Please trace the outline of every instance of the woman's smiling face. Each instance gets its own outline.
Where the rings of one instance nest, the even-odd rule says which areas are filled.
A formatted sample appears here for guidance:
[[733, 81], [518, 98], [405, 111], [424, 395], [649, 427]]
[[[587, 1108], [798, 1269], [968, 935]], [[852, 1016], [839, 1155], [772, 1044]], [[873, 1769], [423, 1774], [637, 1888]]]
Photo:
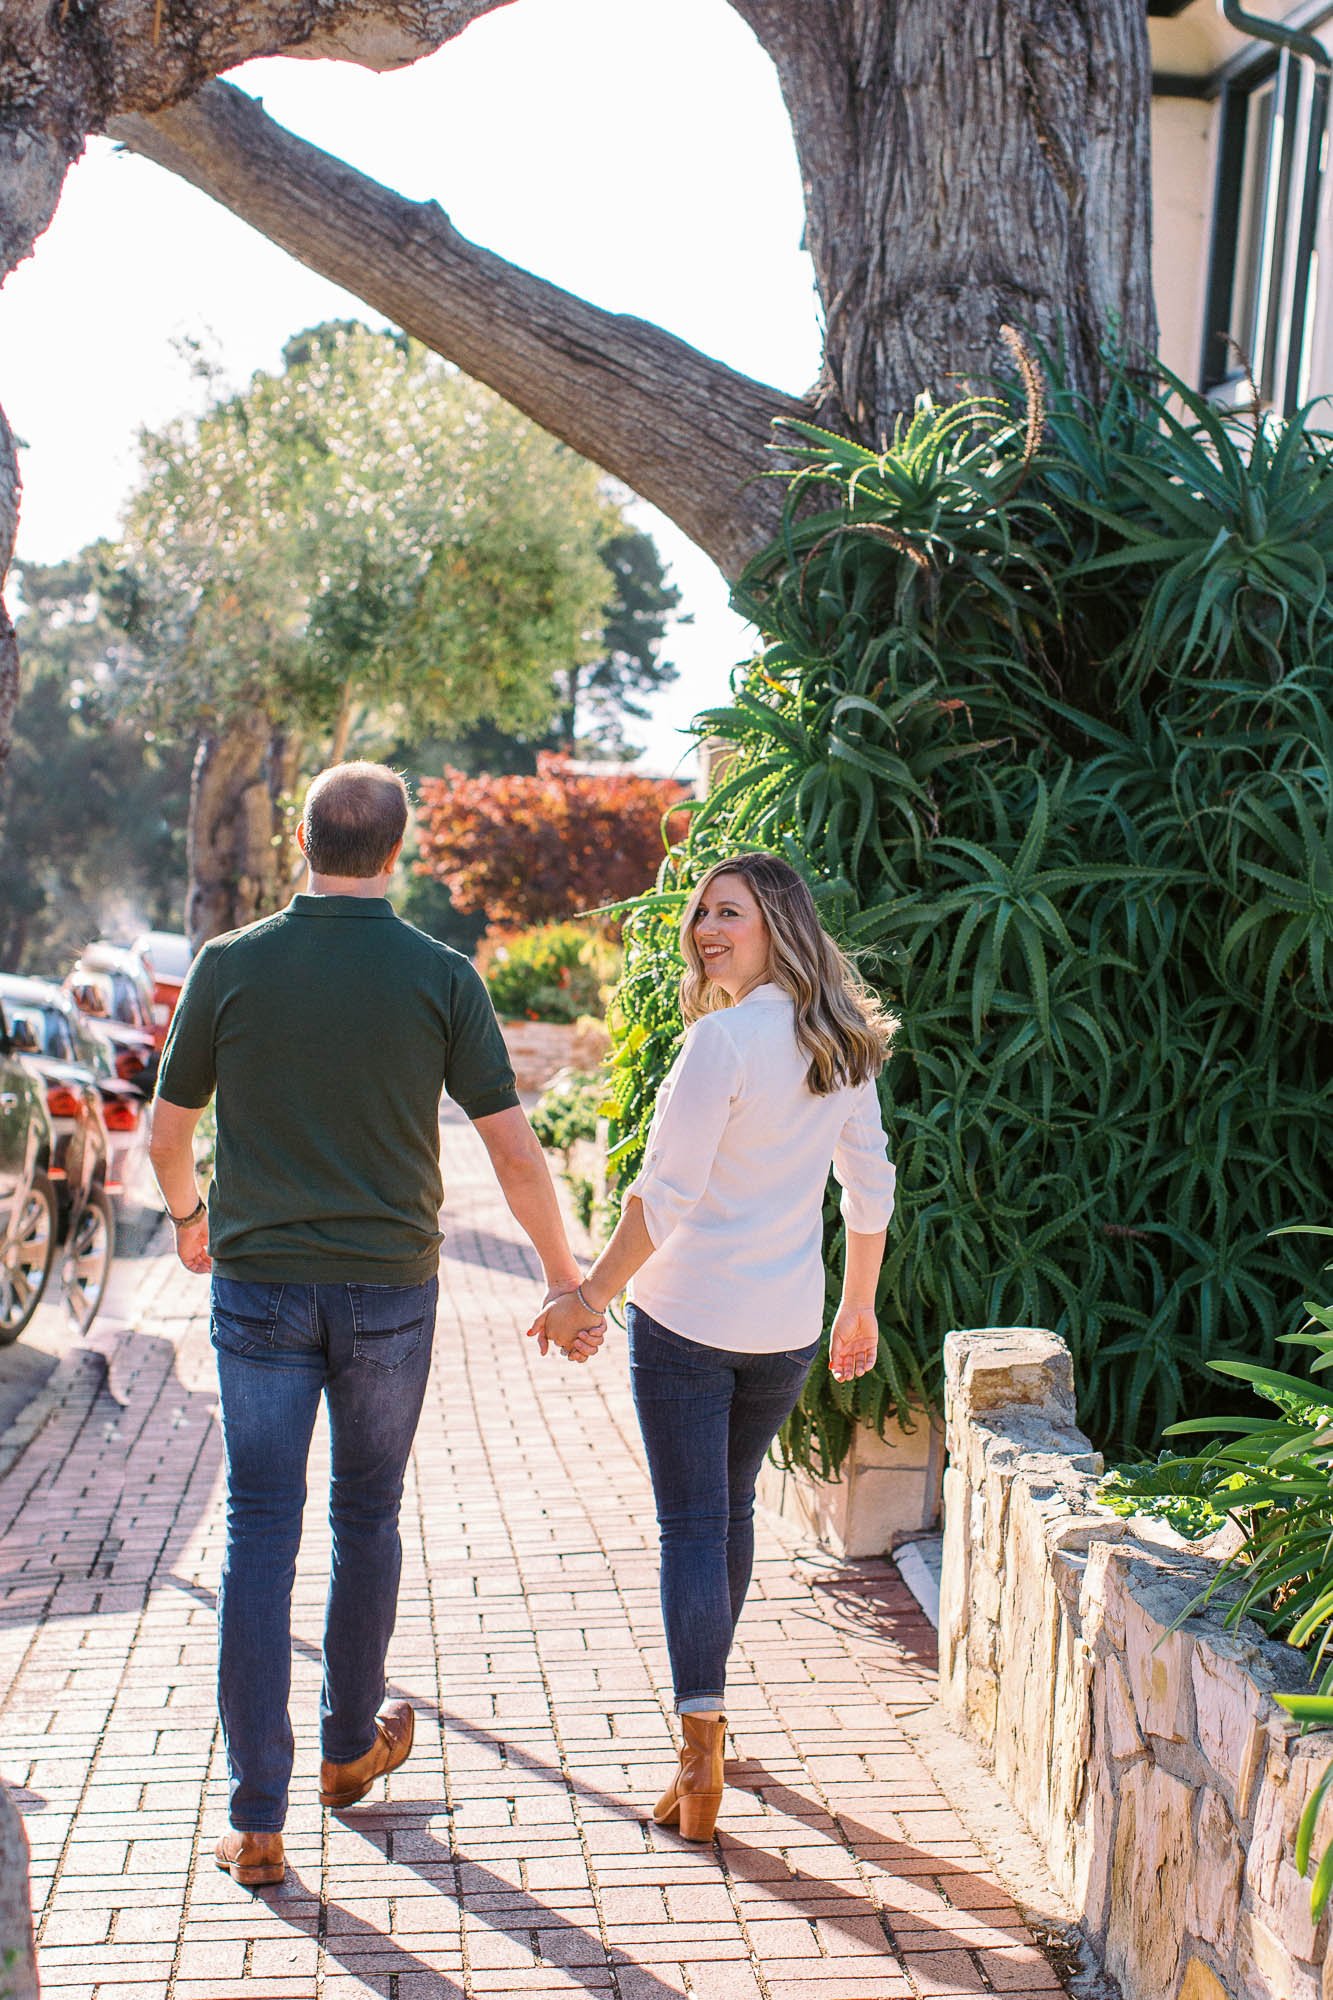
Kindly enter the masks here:
[[693, 920], [692, 935], [706, 974], [735, 1001], [769, 977], [770, 936], [757, 900], [742, 876], [724, 871], [708, 883]]

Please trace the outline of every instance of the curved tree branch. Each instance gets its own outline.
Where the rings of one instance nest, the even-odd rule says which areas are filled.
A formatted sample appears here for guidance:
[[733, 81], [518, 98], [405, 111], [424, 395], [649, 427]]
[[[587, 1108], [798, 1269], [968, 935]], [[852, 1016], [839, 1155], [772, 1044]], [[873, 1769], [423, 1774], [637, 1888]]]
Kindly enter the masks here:
[[732, 577], [773, 532], [780, 500], [772, 484], [759, 479], [774, 416], [809, 414], [802, 400], [741, 375], [653, 325], [598, 308], [467, 241], [434, 201], [416, 204], [286, 131], [236, 87], [214, 81], [187, 102], [151, 117], [120, 117], [109, 126], [113, 137], [192, 182], [309, 266], [345, 287], [661, 508]]

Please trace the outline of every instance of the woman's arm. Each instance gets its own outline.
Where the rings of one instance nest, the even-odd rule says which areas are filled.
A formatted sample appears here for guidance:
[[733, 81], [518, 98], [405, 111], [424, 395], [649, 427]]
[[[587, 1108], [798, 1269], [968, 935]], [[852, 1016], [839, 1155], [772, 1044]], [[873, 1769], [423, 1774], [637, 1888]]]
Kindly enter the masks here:
[[879, 1342], [874, 1300], [886, 1241], [886, 1229], [864, 1232], [846, 1230], [845, 1264], [841, 1299], [830, 1337], [830, 1371], [839, 1382], [854, 1379], [874, 1367]]
[[878, 1331], [874, 1306], [889, 1221], [893, 1214], [896, 1172], [887, 1158], [887, 1144], [876, 1089], [870, 1082], [859, 1089], [834, 1153], [833, 1171], [843, 1190], [841, 1210], [845, 1226], [845, 1255], [842, 1294], [830, 1339], [830, 1371], [838, 1381], [850, 1381], [872, 1369], [878, 1354]]
[[703, 1198], [734, 1099], [742, 1086], [742, 1063], [724, 1018], [713, 1015], [695, 1023], [661, 1088], [640, 1172], [626, 1189], [620, 1222], [581, 1286], [586, 1305], [576, 1296], [555, 1301], [529, 1329], [545, 1344], [548, 1337], [563, 1345], [571, 1332], [596, 1321], [596, 1309], [609, 1303]]

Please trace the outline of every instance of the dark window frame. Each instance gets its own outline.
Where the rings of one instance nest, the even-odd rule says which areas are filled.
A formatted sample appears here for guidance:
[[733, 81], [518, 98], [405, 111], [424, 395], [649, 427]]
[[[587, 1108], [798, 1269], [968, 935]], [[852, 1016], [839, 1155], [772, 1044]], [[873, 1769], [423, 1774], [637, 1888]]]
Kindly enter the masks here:
[[[1269, 400], [1284, 369], [1278, 346], [1284, 302], [1298, 273], [1286, 269], [1290, 261], [1290, 221], [1299, 143], [1302, 138], [1300, 66], [1285, 53], [1250, 67], [1242, 76], [1227, 80], [1220, 94], [1220, 127], [1207, 280], [1200, 380], [1205, 393], [1219, 392], [1247, 381], [1248, 365], [1255, 370], [1263, 400]], [[1229, 342], [1243, 331], [1233, 324], [1233, 306], [1240, 246], [1239, 233], [1251, 112], [1257, 94], [1275, 79], [1274, 133], [1280, 117], [1280, 153], [1277, 165], [1277, 196], [1271, 240], [1266, 229], [1259, 249], [1270, 277], [1261, 347], [1242, 361]], [[1265, 171], [1265, 211], [1274, 168], [1270, 150]]]

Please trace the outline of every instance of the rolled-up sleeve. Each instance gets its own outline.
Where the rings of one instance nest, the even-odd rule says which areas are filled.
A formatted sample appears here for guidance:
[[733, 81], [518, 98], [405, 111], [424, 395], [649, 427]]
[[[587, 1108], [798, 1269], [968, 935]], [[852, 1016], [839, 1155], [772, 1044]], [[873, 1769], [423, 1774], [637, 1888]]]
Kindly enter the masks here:
[[871, 1234], [887, 1227], [894, 1210], [896, 1175], [894, 1165], [887, 1159], [887, 1143], [875, 1083], [869, 1081], [857, 1089], [854, 1103], [834, 1149], [833, 1172], [843, 1190], [839, 1210], [848, 1229], [860, 1234]]
[[636, 1195], [643, 1204], [645, 1224], [654, 1249], [658, 1249], [697, 1205], [705, 1191], [721, 1137], [742, 1082], [742, 1060], [720, 1016], [704, 1016], [691, 1029], [660, 1090], [641, 1171], [625, 1191], [625, 1200]]

